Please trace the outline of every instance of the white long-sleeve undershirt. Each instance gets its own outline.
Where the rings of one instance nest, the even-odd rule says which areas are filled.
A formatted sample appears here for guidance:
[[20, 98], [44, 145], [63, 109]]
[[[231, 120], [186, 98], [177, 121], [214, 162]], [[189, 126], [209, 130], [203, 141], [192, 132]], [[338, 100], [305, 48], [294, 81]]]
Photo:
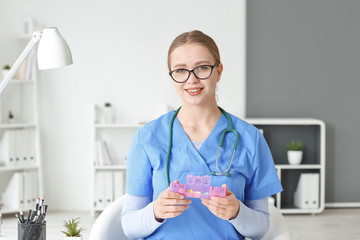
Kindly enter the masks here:
[[[127, 194], [121, 216], [122, 225], [125, 235], [130, 239], [137, 239], [149, 236], [160, 226], [166, 221], [158, 222], [155, 218], [153, 208], [152, 195], [144, 196], [136, 196]], [[241, 235], [255, 240], [260, 239], [265, 235], [269, 227], [268, 199], [264, 198], [259, 200], [245, 200], [243, 204], [240, 200], [240, 207], [239, 212], [236, 218], [229, 221]]]

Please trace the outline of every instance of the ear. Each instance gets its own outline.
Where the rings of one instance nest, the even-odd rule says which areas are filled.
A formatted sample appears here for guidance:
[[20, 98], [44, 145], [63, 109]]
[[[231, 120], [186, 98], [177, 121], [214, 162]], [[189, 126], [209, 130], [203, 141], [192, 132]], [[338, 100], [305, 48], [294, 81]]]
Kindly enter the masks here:
[[219, 64], [217, 67], [217, 82], [221, 81], [220, 80], [223, 69], [223, 65], [224, 64], [220, 63]]

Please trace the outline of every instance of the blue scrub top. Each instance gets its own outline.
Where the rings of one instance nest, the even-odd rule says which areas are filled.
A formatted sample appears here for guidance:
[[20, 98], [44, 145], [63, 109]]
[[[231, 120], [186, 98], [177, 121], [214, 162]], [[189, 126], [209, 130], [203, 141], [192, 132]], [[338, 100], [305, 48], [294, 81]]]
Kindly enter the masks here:
[[[171, 153], [169, 161], [169, 171], [170, 183], [177, 179], [181, 183], [186, 183], [186, 176], [190, 174], [199, 176], [210, 175], [212, 186], [221, 186], [225, 183], [240, 201], [261, 199], [282, 191], [282, 187], [278, 178], [271, 154], [265, 139], [256, 127], [230, 114], [234, 129], [239, 133], [238, 146], [230, 170], [231, 177], [222, 176], [211, 176], [211, 172], [216, 170], [216, 158], [218, 150], [218, 146], [222, 132], [228, 127], [228, 122], [223, 113], [216, 125], [199, 150], [197, 151], [176, 117], [173, 126], [173, 137]], [[131, 145], [127, 158], [127, 169], [126, 192], [132, 195], [140, 196], [153, 195], [153, 200], [157, 199], [158, 195], [167, 188], [165, 168], [169, 134], [169, 124], [174, 111], [172, 111], [147, 124], [138, 130]], [[202, 204], [200, 199], [193, 199], [190, 207], [177, 217], [168, 219], [151, 235], [145, 239], [243, 239], [230, 222], [219, 218], [214, 215]], [[224, 172], [228, 168], [233, 150], [235, 138], [234, 133], [228, 133], [225, 138], [219, 159], [219, 169]]]

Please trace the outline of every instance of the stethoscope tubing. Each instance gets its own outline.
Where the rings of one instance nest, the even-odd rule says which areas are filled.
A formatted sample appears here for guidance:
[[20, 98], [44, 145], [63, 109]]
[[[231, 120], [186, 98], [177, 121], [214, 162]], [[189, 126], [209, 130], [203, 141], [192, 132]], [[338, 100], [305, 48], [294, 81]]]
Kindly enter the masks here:
[[[228, 128], [227, 128], [222, 132], [220, 140], [218, 145], [219, 147], [216, 160], [216, 166], [217, 172], [213, 171], [210, 173], [213, 175], [225, 175], [229, 177], [230, 177], [230, 173], [229, 173], [235, 153], [237, 148], [239, 136], [238, 132], [234, 129], [232, 123], [231, 119], [229, 115], [226, 111], [219, 107], [218, 107], [220, 111], [224, 114], [228, 121]], [[219, 169], [218, 164], [220, 153], [223, 143], [225, 136], [228, 132], [231, 132], [235, 134], [235, 141], [234, 143], [232, 156], [228, 167], [226, 171], [224, 172], [223, 172]], [[172, 144], [173, 124], [176, 117], [181, 108], [180, 106], [174, 113], [172, 117], [171, 118], [169, 126], [169, 135], [168, 146], [165, 165], [166, 176], [166, 180], [169, 187], [170, 186], [169, 169], [169, 161], [171, 152]]]

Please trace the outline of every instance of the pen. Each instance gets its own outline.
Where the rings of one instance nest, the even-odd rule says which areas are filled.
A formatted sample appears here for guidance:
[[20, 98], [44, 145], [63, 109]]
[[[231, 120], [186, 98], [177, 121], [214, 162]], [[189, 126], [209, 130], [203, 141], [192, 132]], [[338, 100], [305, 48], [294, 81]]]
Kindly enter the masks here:
[[40, 201], [40, 198], [37, 198], [36, 205], [35, 207], [36, 211], [38, 210]]
[[20, 215], [21, 223], [24, 223], [25, 219], [24, 221], [24, 214], [21, 208], [20, 211]]
[[37, 214], [37, 213], [36, 209], [34, 209], [31, 216], [29, 223], [32, 223], [34, 219]]
[[46, 216], [48, 205], [44, 205], [44, 213]]
[[37, 220], [36, 219], [36, 224], [42, 223], [42, 222], [46, 215], [45, 214], [41, 214], [43, 215], [39, 216]]
[[24, 223], [29, 223], [32, 211], [30, 208], [29, 210], [26, 222]]
[[19, 214], [15, 214], [16, 218], [19, 224], [20, 222], [21, 224], [21, 221], [18, 215]]

